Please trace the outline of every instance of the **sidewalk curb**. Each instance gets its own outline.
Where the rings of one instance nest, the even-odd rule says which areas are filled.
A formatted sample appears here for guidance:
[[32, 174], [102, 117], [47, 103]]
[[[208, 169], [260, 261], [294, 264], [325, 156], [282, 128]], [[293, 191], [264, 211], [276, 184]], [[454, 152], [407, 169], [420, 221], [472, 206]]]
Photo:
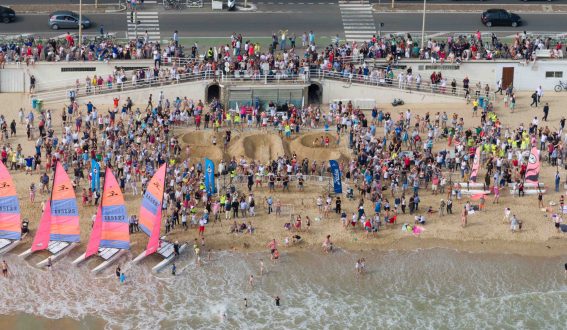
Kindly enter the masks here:
[[120, 8], [116, 9], [109, 9], [105, 10], [105, 13], [117, 13], [121, 12], [126, 11], [127, 7], [123, 4], [121, 3], [119, 4]]
[[[495, 7], [487, 4], [462, 4], [457, 7], [460, 9], [452, 9], [448, 4], [428, 4], [427, 6], [426, 13], [481, 13], [490, 8]], [[557, 4], [549, 7], [550, 10], [546, 10], [547, 6], [543, 5], [519, 4], [506, 7], [512, 12], [526, 14], [562, 14], [567, 13], [567, 5], [561, 4]], [[414, 4], [406, 3], [398, 5], [396, 8], [392, 8], [388, 5], [380, 4], [372, 4], [372, 11], [375, 13], [423, 13], [423, 6]]]
[[246, 12], [250, 12], [257, 11], [257, 7], [256, 5], [252, 3], [248, 3], [249, 8], [247, 8], [243, 6], [236, 6], [236, 9], [239, 11]]

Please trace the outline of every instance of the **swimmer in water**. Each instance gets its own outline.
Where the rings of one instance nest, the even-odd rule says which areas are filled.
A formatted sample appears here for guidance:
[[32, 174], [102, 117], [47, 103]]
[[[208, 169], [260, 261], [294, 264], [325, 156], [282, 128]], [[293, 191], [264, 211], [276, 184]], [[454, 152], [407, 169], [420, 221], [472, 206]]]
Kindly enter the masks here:
[[249, 278], [249, 284], [251, 288], [254, 288], [254, 279], [253, 275], [250, 275]]
[[275, 299], [275, 305], [279, 307], [280, 305], [280, 298], [281, 297], [277, 296], [273, 299]]
[[248, 302], [247, 298], [244, 298], [244, 307], [247, 308], [248, 306]]
[[264, 272], [264, 264], [262, 259], [260, 259], [260, 275], [262, 276]]
[[[8, 277], [8, 265], [6, 261], [4, 260], [3, 259], [2, 266], [2, 273], [4, 277]], [[567, 263], [566, 266], [567, 268]]]

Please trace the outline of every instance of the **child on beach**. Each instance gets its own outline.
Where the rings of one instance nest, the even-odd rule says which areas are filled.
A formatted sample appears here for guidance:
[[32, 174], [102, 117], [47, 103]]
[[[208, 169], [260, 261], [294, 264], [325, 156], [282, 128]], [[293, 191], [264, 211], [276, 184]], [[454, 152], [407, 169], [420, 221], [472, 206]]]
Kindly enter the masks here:
[[34, 203], [35, 199], [35, 194], [36, 190], [35, 185], [36, 184], [32, 183], [29, 188], [30, 203]]

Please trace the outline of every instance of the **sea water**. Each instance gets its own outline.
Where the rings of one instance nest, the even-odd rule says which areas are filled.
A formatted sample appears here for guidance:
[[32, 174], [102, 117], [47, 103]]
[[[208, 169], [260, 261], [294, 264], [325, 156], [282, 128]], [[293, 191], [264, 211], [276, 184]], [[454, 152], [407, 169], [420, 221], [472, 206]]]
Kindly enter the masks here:
[[[92, 318], [99, 320], [109, 329], [185, 329], [400, 329], [567, 329], [567, 281], [563, 270], [564, 258], [539, 258], [510, 255], [472, 254], [443, 249], [431, 249], [406, 252], [352, 252], [338, 251], [329, 255], [316, 252], [283, 253], [279, 264], [271, 264], [268, 253], [249, 253], [225, 252], [213, 253], [211, 262], [205, 256], [199, 268], [190, 254], [177, 262], [177, 276], [172, 276], [169, 268], [157, 275], [151, 275], [149, 263], [133, 266], [121, 265], [127, 276], [126, 283], [120, 284], [112, 269], [99, 276], [92, 276], [87, 266], [75, 267], [67, 260], [55, 263], [52, 271], [38, 270], [13, 255], [6, 256], [12, 275], [10, 279], [0, 279], [0, 314], [16, 315], [22, 325], [27, 319], [40, 316], [52, 319], [77, 320], [76, 327], [95, 328]], [[355, 270], [356, 260], [361, 257], [366, 259], [366, 273], [359, 276]], [[265, 275], [259, 276], [260, 258], [265, 264]], [[255, 277], [254, 288], [250, 287], [248, 281], [250, 274]], [[281, 298], [279, 307], [275, 305], [274, 296]], [[244, 297], [248, 302], [248, 307], [244, 307]]]

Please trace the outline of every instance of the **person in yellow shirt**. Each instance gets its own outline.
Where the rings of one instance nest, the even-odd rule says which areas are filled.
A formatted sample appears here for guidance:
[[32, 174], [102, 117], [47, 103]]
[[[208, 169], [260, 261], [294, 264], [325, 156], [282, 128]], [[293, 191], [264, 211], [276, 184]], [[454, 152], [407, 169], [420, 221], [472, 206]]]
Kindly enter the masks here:
[[478, 100], [476, 98], [473, 102], [473, 117], [477, 116], [477, 112], [479, 104]]
[[232, 115], [230, 111], [228, 111], [226, 115], [226, 119], [225, 122], [227, 127], [231, 127], [232, 117]]
[[234, 117], [234, 125], [236, 129], [238, 129], [240, 125], [241, 121], [240, 116], [237, 114], [235, 114]]

